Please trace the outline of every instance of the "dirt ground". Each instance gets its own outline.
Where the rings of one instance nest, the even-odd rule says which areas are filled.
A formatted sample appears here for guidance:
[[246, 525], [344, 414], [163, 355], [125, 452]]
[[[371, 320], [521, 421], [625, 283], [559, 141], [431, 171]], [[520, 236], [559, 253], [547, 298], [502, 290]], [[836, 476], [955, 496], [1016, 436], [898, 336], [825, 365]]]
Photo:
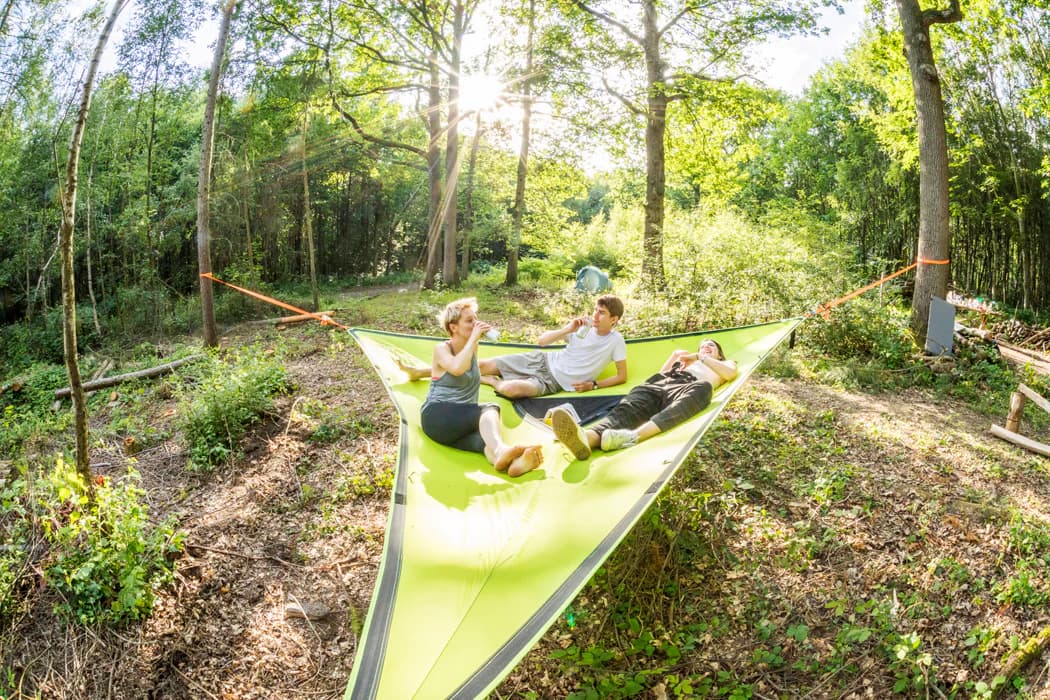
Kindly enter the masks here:
[[[272, 417], [251, 435], [242, 458], [209, 474], [190, 473], [178, 436], [128, 457], [118, 440], [94, 448], [92, 462], [106, 464], [100, 473], [119, 475], [133, 458], [155, 519], [175, 514], [187, 536], [173, 586], [159, 595], [153, 616], [144, 624], [112, 631], [61, 626], [48, 611], [52, 601], [43, 593], [7, 643], [3, 663], [24, 678], [24, 689], [47, 698], [339, 698], [344, 693], [380, 560], [397, 439], [397, 416], [378, 378], [352, 341], [334, 349], [327, 334], [290, 328], [300, 341], [287, 369], [295, 390], [279, 400]], [[791, 573], [774, 567], [778, 538], [732, 540], [741, 561], [772, 582], [783, 612], [809, 621], [815, 653], [819, 654], [822, 627], [830, 634], [825, 606], [829, 590], [849, 598], [912, 570], [910, 559], [951, 557], [978, 572], [990, 570], [1003, 553], [1002, 528], [992, 526], [1002, 503], [1014, 504], [1050, 522], [1050, 488], [1046, 462], [990, 437], [988, 420], [962, 405], [939, 402], [919, 392], [875, 396], [758, 375], [739, 394], [721, 421], [768, 420], [780, 433], [826, 420], [837, 452], [855, 471], [851, 488], [857, 501], [875, 502], [863, 516], [844, 502], [828, 513], [798, 502], [774, 502], [776, 489], [741, 506], [737, 515], [740, 526], [769, 527], [768, 513], [780, 509], [786, 521], [833, 519], [848, 543], [802, 571]], [[979, 622], [1024, 639], [1047, 623], [1044, 612], [960, 603], [955, 617], [915, 623], [942, 653], [941, 676], [949, 682], [965, 678], [969, 670], [954, 662], [967, 630]], [[540, 697], [562, 697], [573, 679], [554, 679], [548, 651], [565, 645], [565, 629], [553, 629], [504, 682], [496, 696], [512, 698], [530, 690]], [[805, 679], [809, 697], [879, 697], [887, 691], [887, 678], [873, 671], [845, 689], [833, 678], [821, 688], [812, 676]], [[730, 634], [703, 651], [698, 662], [720, 659], [724, 668], [745, 662], [752, 650]], [[718, 428], [698, 449], [694, 464], [723, 459], [738, 460], [727, 431]], [[771, 673], [756, 680], [757, 696], [794, 697], [791, 675]], [[343, 431], [327, 442], [311, 439], [324, 415], [342, 416]], [[1029, 693], [1047, 695], [1046, 663], [1038, 659], [1030, 672]], [[173, 404], [157, 407], [154, 420], [160, 428], [172, 419]], [[669, 488], [687, 488], [693, 474], [684, 473]], [[762, 469], [776, 470], [776, 455], [768, 455]], [[304, 619], [295, 609], [311, 611], [316, 619]], [[926, 534], [920, 541], [910, 537], [918, 528]], [[321, 417], [309, 407], [324, 406]]]

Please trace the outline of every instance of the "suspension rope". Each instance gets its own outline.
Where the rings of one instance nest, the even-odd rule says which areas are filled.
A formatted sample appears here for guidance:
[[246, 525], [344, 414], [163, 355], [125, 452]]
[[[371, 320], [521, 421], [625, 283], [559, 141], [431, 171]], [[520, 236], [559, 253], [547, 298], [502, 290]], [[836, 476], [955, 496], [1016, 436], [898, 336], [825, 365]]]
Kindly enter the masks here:
[[806, 318], [821, 314], [825, 319], [829, 318], [831, 309], [868, 291], [883, 284], [887, 281], [905, 273], [915, 268], [920, 264], [933, 265], [947, 265], [951, 260], [932, 260], [918, 257], [915, 262], [850, 293], [821, 305], [806, 313]]
[[215, 277], [212, 273], [202, 273], [200, 277], [208, 279], [236, 290], [247, 295], [266, 302], [297, 313], [317, 319], [323, 325], [332, 325], [344, 330], [349, 330], [348, 327], [337, 322], [325, 315], [307, 311], [281, 301], [247, 289], [238, 286]]

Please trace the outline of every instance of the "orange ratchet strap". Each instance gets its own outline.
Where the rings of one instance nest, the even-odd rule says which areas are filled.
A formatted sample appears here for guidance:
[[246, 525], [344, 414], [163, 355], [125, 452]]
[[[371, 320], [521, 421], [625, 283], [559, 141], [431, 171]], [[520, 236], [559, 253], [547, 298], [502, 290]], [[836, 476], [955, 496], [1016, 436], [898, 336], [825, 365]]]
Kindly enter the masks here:
[[320, 321], [322, 325], [332, 325], [344, 330], [349, 330], [348, 327], [337, 322], [325, 315], [309, 312], [278, 300], [224, 281], [216, 277], [210, 273], [202, 273], [200, 276], [229, 287], [247, 295], [300, 314], [312, 317]]
[[947, 265], [951, 260], [932, 260], [921, 258], [917, 258], [915, 262], [878, 280], [848, 294], [821, 305], [810, 311], [805, 314], [806, 318], [820, 314], [826, 319], [830, 316], [831, 309], [868, 291], [884, 283], [889, 280], [905, 273], [916, 267], [920, 264], [937, 265]]

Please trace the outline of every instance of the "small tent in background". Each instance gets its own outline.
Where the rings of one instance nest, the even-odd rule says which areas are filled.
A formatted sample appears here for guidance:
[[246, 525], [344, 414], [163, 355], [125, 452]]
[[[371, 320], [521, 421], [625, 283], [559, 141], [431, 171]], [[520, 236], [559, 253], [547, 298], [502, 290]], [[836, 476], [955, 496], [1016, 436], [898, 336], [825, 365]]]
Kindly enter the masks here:
[[593, 266], [588, 265], [580, 269], [577, 274], [575, 287], [577, 291], [582, 291], [591, 293], [611, 290], [612, 287], [607, 274], [598, 268]]

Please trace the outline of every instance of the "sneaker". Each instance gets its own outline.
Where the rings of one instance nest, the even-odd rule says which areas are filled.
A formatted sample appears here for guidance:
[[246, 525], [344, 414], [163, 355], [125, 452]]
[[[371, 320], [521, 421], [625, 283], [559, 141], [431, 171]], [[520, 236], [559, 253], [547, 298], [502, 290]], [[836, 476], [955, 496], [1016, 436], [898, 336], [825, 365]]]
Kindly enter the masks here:
[[638, 436], [633, 430], [623, 429], [607, 429], [602, 433], [601, 440], [601, 447], [603, 451], [612, 451], [629, 447], [635, 445], [638, 440]]
[[573, 420], [577, 423], [581, 422], [580, 418], [574, 407], [571, 403], [566, 402], [548, 410], [544, 417], [544, 423], [549, 426], [553, 426], [552, 419], [554, 411], [559, 410], [563, 410], [569, 413]]
[[551, 412], [552, 425], [556, 439], [566, 446], [578, 460], [584, 460], [590, 457], [591, 450], [584, 431], [569, 411], [561, 407], [555, 407]]

